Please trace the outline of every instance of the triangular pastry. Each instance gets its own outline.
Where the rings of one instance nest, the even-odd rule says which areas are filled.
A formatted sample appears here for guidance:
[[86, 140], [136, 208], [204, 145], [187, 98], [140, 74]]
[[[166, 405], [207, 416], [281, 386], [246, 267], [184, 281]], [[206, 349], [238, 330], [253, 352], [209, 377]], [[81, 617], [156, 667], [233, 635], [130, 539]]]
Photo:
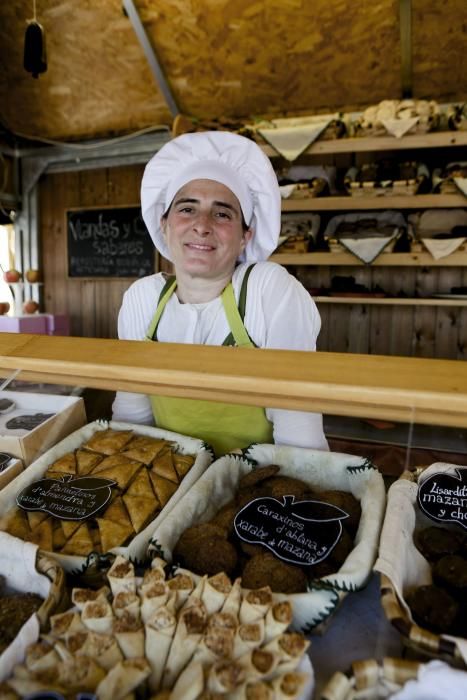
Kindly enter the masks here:
[[148, 465], [149, 465], [159, 453], [168, 443], [163, 439], [157, 439], [145, 436], [136, 436], [126, 445], [123, 454], [129, 458], [141, 461]]
[[87, 556], [94, 548], [92, 539], [86, 522], [81, 522], [80, 526], [66, 543], [62, 550], [62, 553], [83, 556]]
[[131, 483], [127, 489], [126, 494], [134, 496], [141, 496], [154, 498], [154, 494], [150, 479], [146, 468], [142, 468], [136, 475]]
[[177, 485], [153, 472], [149, 472], [149, 476], [150, 476], [155, 493], [159, 501], [162, 509], [170, 499], [177, 489]]
[[[134, 464], [137, 460], [132, 460], [125, 456], [121, 453], [113, 455], [104, 457], [93, 469], [92, 474], [95, 475], [104, 470], [115, 467], [118, 467], [122, 465]], [[137, 463], [141, 466], [141, 461]]]
[[70, 452], [65, 454], [61, 457], [53, 462], [48, 469], [55, 472], [63, 473], [76, 474], [76, 458], [74, 452]]
[[60, 551], [65, 544], [66, 540], [65, 536], [60, 524], [60, 521], [55, 520], [53, 524], [52, 537], [52, 547], [53, 547], [52, 551], [56, 552]]
[[27, 517], [30, 529], [33, 530], [44, 520], [48, 517], [48, 513], [43, 511], [27, 511]]
[[140, 469], [145, 469], [141, 462], [132, 462], [128, 461], [128, 464], [122, 464], [118, 466], [105, 469], [99, 470], [98, 474], [100, 478], [106, 478], [114, 480], [121, 490], [125, 490], [127, 486], [138, 471]]
[[173, 457], [172, 457], [176, 472], [178, 476], [178, 480], [181, 481], [191, 468], [195, 461], [195, 457], [191, 455], [173, 454]]
[[173, 461], [172, 456], [172, 452], [168, 451], [161, 455], [158, 455], [153, 461], [151, 466], [151, 470], [158, 475], [170, 480], [176, 484], [178, 484], [178, 478]]
[[108, 455], [111, 455], [122, 450], [127, 443], [129, 442], [133, 435], [133, 431], [129, 430], [118, 431], [110, 428], [109, 429], [96, 431], [87, 442], [82, 445], [84, 448]]
[[60, 524], [66, 541], [70, 539], [74, 533], [81, 525], [81, 521], [61, 520]]
[[158, 501], [153, 498], [150, 498], [142, 496], [133, 496], [125, 494], [123, 497], [123, 501], [128, 511], [134, 530], [136, 533], [140, 532], [151, 519], [155, 513], [158, 506]]
[[100, 517], [104, 518], [107, 520], [119, 523], [123, 523], [128, 520], [128, 514], [126, 509], [123, 503], [121, 496], [117, 496], [110, 504], [101, 515]]
[[119, 523], [104, 519], [105, 518], [96, 518], [101, 539], [102, 553], [106, 553], [113, 548], [124, 545], [130, 535], [134, 534], [134, 529], [129, 521]]
[[82, 475], [86, 475], [90, 473], [102, 460], [102, 456], [96, 453], [87, 450], [81, 449], [76, 449], [77, 474]]
[[1, 525], [2, 529], [4, 529], [10, 534], [24, 540], [27, 540], [29, 536], [30, 530], [26, 511], [18, 507], [14, 507], [2, 518]]
[[53, 543], [52, 522], [52, 518], [48, 518], [42, 522], [29, 534], [28, 540], [38, 545], [40, 549], [47, 551], [53, 551]]

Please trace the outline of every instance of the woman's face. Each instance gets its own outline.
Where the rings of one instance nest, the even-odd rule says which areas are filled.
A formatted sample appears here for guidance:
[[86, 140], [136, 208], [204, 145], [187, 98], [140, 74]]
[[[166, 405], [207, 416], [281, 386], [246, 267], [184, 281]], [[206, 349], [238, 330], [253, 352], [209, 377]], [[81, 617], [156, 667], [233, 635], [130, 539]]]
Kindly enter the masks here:
[[190, 181], [179, 190], [173, 199], [168, 215], [160, 221], [175, 269], [176, 273], [184, 273], [192, 277], [199, 277], [209, 279], [220, 279], [231, 276], [237, 259], [252, 236], [251, 229], [244, 231], [242, 212], [238, 199], [229, 188], [213, 180], [201, 179]]

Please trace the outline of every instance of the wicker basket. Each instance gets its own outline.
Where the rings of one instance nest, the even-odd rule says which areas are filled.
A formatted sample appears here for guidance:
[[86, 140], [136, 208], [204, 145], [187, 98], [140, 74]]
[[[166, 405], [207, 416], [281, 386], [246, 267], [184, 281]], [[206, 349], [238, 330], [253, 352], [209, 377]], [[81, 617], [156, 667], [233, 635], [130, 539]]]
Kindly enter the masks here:
[[420, 662], [407, 661], [400, 659], [387, 657], [380, 662], [373, 659], [355, 662], [347, 673], [339, 672], [334, 674], [321, 693], [320, 700], [370, 700], [383, 700], [399, 690], [408, 681], [416, 678], [420, 666]]
[[[397, 482], [392, 485], [388, 493], [388, 503], [380, 543], [380, 553], [375, 568], [381, 575], [381, 600], [386, 617], [402, 636], [403, 643], [426, 659], [440, 658], [459, 668], [466, 668], [467, 664], [454, 638], [432, 632], [419, 626], [412, 620], [407, 606], [398, 591], [404, 591], [404, 572], [397, 569], [397, 560], [402, 561], [404, 555], [397, 557], [395, 553], [409, 551], [408, 543], [413, 537], [413, 532], [416, 526], [416, 512], [414, 512], [413, 493], [407, 497], [413, 485], [417, 485], [419, 477], [427, 467], [403, 473]], [[400, 542], [386, 536], [396, 527], [395, 522], [399, 530]], [[412, 571], [410, 588], [419, 585], [416, 581]], [[429, 567], [426, 559], [418, 552], [417, 557], [424, 561], [424, 566]], [[400, 500], [394, 501], [392, 492], [394, 488], [398, 489], [396, 496]], [[424, 523], [428, 525], [434, 523], [425, 518]], [[388, 542], [390, 542], [393, 552], [389, 551]], [[407, 523], [411, 523], [411, 529], [407, 527]], [[439, 465], [445, 467], [451, 465]]]

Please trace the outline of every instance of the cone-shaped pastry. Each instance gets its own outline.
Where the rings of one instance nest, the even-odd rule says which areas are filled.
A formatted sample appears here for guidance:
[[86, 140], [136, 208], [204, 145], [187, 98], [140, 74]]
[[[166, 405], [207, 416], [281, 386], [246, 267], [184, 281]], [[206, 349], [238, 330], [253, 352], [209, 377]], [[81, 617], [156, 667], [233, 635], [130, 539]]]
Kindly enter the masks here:
[[163, 672], [175, 632], [177, 623], [175, 615], [165, 607], [160, 607], [154, 614], [145, 627], [146, 636], [145, 641], [145, 655], [151, 667], [151, 674], [149, 680], [149, 684], [151, 691], [155, 692], [159, 689]]
[[171, 593], [169, 586], [162, 580], [141, 592], [141, 616], [144, 623], [149, 621], [157, 609], [166, 603]]
[[181, 572], [176, 574], [173, 578], [168, 580], [167, 585], [169, 586], [170, 590], [176, 593], [176, 603], [177, 609], [184, 605], [195, 588], [193, 579], [190, 574]]
[[77, 611], [66, 611], [68, 612], [61, 613], [51, 616], [50, 621], [50, 633], [53, 637], [60, 638], [64, 638], [71, 634], [84, 630], [85, 628]]
[[96, 691], [96, 695], [99, 700], [122, 700], [145, 680], [149, 675], [151, 670], [147, 661], [143, 658], [138, 659], [134, 658], [130, 659], [126, 659], [116, 665], [98, 685]]
[[280, 700], [294, 700], [300, 696], [308, 679], [308, 675], [303, 673], [290, 672], [288, 673], [282, 674], [271, 681], [271, 685], [273, 688], [275, 693], [274, 697]]
[[196, 700], [204, 690], [204, 676], [202, 664], [193, 660], [186, 666], [177, 679], [170, 695], [170, 700]]
[[206, 686], [208, 691], [212, 693], [230, 693], [233, 691], [245, 681], [245, 670], [239, 662], [228, 660], [222, 660], [213, 665], [209, 670], [207, 674], [207, 679]]
[[101, 588], [96, 590], [85, 588], [74, 588], [72, 591], [71, 598], [74, 605], [81, 611], [83, 610], [86, 603], [91, 602], [95, 602], [102, 601], [106, 603], [111, 590], [106, 586], [102, 586]]
[[266, 643], [284, 632], [292, 622], [293, 616], [292, 606], [290, 602], [286, 600], [284, 601], [276, 602], [268, 609], [265, 619], [265, 641]]
[[233, 657], [237, 658], [246, 654], [255, 648], [260, 647], [264, 639], [264, 620], [262, 619], [256, 622], [240, 625], [237, 629], [234, 644]]
[[67, 639], [67, 648], [74, 656], [86, 656], [96, 659], [101, 667], [108, 671], [124, 658], [116, 640], [113, 635], [96, 633], [91, 631], [86, 632], [79, 632], [69, 635]]
[[273, 600], [272, 592], [269, 586], [249, 591], [244, 596], [241, 602], [239, 615], [240, 623], [247, 623], [254, 622], [264, 617], [272, 604]]
[[144, 630], [142, 622], [139, 618], [134, 618], [127, 611], [114, 621], [113, 631], [114, 635], [125, 658], [135, 658], [144, 657], [145, 641]]
[[109, 634], [112, 632], [114, 618], [111, 606], [107, 601], [90, 601], [85, 604], [81, 613], [81, 619], [86, 628], [92, 631], [100, 633]]
[[107, 574], [107, 578], [114, 597], [121, 591], [136, 593], [136, 578], [133, 564], [124, 557], [118, 554]]
[[295, 670], [304, 654], [311, 643], [298, 633], [283, 633], [270, 641], [263, 649], [272, 651], [277, 655], [279, 663], [278, 670], [282, 673]]
[[113, 598], [112, 607], [115, 617], [118, 618], [128, 615], [135, 619], [140, 619], [140, 600], [137, 594], [130, 591], [121, 591]]
[[229, 578], [225, 573], [222, 572], [207, 578], [204, 587], [202, 594], [202, 600], [205, 605], [209, 615], [211, 615], [219, 611], [224, 604], [226, 599], [232, 588], [232, 584]]
[[194, 600], [189, 607], [185, 607], [180, 611], [177, 626], [164, 671], [162, 682], [163, 688], [171, 688], [181, 671], [191, 659], [201, 639], [207, 624], [207, 612], [205, 606], [199, 601]]

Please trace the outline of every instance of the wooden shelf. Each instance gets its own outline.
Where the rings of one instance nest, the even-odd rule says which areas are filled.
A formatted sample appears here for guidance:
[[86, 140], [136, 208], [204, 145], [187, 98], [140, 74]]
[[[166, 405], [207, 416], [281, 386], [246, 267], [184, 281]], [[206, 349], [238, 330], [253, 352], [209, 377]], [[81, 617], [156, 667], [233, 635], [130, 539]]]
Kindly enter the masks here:
[[362, 297], [357, 296], [353, 297], [321, 296], [313, 296], [315, 303], [336, 304], [353, 304], [403, 306], [441, 306], [454, 307], [458, 306], [463, 307], [467, 307], [467, 299], [452, 299], [420, 298], [396, 298], [384, 297], [380, 298], [374, 297]]
[[350, 196], [336, 197], [321, 197], [298, 199], [282, 199], [282, 212], [307, 211], [311, 212], [341, 210], [347, 211], [362, 210], [410, 209], [457, 208], [467, 207], [467, 198], [461, 194], [428, 194], [426, 195], [402, 195], [354, 197]]
[[[467, 266], [467, 249], [463, 249], [438, 260], [434, 259], [428, 252], [414, 253], [382, 253], [372, 262], [370, 266], [392, 266], [429, 267], [448, 267]], [[269, 259], [282, 265], [327, 266], [361, 266], [365, 265], [357, 257], [347, 252], [330, 253], [326, 252], [318, 252], [314, 253], [279, 253], [272, 255]]]
[[[409, 135], [399, 138], [390, 136], [351, 138], [345, 138], [333, 140], [319, 140], [315, 142], [304, 152], [308, 155], [314, 155], [378, 151], [398, 151], [410, 149], [418, 149], [467, 146], [467, 132], [459, 131], [448, 131], [436, 133]], [[268, 144], [261, 145], [263, 150], [268, 157], [278, 157], [278, 153]]]
[[315, 411], [332, 414], [451, 426], [467, 427], [467, 364], [453, 360], [440, 360], [374, 355], [364, 355], [204, 346], [163, 343], [0, 333], [0, 367], [7, 375], [16, 370], [22, 370], [16, 378], [76, 386], [116, 390], [262, 406], [271, 406], [295, 410]]

